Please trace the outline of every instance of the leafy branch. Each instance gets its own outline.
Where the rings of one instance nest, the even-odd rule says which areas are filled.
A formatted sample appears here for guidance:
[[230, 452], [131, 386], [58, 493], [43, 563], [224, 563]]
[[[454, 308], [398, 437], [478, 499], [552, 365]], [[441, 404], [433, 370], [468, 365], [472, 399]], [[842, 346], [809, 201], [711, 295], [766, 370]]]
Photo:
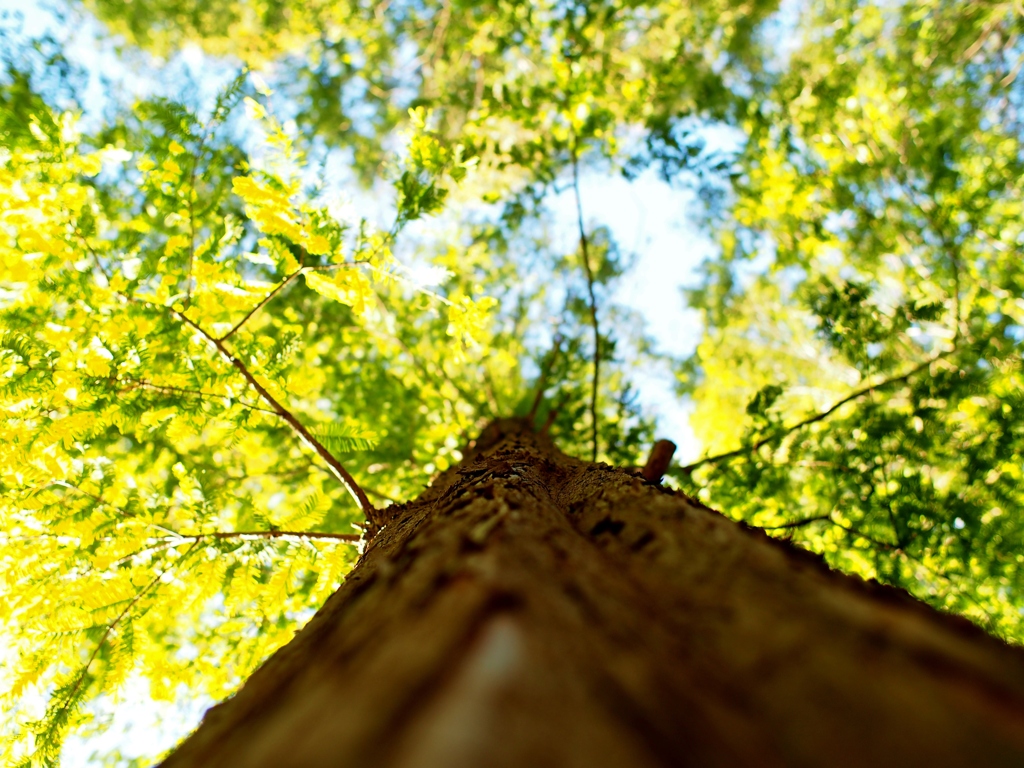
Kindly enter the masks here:
[[679, 472], [689, 475], [697, 468], [709, 463], [715, 463], [757, 451], [764, 446], [782, 439], [796, 431], [812, 424], [826, 419], [843, 406], [874, 392], [906, 381], [929, 368], [932, 364], [950, 355], [954, 350], [950, 349], [921, 363], [903, 374], [854, 391], [828, 408], [803, 420], [765, 436], [755, 442], [721, 454], [703, 458], [688, 465], [679, 468]]
[[[188, 395], [201, 398], [223, 398], [227, 395], [169, 385], [157, 384], [144, 379], [128, 379], [122, 378], [117, 381], [125, 385], [118, 392], [124, 392], [136, 389], [144, 389], [167, 394], [175, 394]], [[279, 416], [278, 412], [238, 400], [239, 404], [248, 409]]]
[[979, 608], [990, 631], [994, 631], [994, 623], [988, 610], [971, 594], [963, 589], [955, 577], [944, 571], [930, 566], [922, 558], [908, 552], [904, 544], [885, 541], [869, 535], [857, 529], [842, 523], [834, 518], [835, 508], [827, 514], [813, 516], [774, 526], [749, 526], [765, 531], [800, 528], [818, 522], [826, 522], [851, 536], [862, 539], [873, 546], [890, 552], [920, 566], [930, 574], [947, 582], [956, 594]]
[[[183, 534], [175, 532], [165, 537], [158, 537], [157, 540], [173, 540], [177, 542], [190, 541], [198, 541], [208, 538], [220, 539], [243, 538], [288, 538], [311, 539], [330, 539], [348, 542], [359, 542], [362, 538], [362, 534], [308, 531], [264, 530], [255, 530], [251, 531], [217, 531], [198, 534]], [[124, 512], [99, 495], [89, 492], [77, 485], [63, 480], [55, 480], [42, 487], [59, 486], [76, 492], [94, 501], [98, 504], [122, 513]], [[56, 536], [59, 534], [42, 533], [22, 538], [37, 538], [41, 536]], [[125, 560], [135, 556], [138, 552], [121, 559]], [[386, 498], [383, 494], [370, 491], [376, 495]], [[301, 467], [302, 471], [309, 467]]]
[[307, 540], [314, 539], [339, 541], [347, 543], [357, 543], [363, 538], [362, 534], [353, 534], [321, 532], [262, 530], [264, 531], [218, 531], [199, 534], [177, 534], [151, 538], [149, 542], [160, 542], [150, 544], [118, 559], [111, 565], [118, 566], [140, 556], [160, 552], [190, 541], [196, 544], [209, 539], [223, 540], [234, 539], [252, 540], [267, 539], [288, 539]]
[[51, 736], [63, 728], [72, 710], [78, 703], [83, 686], [88, 677], [88, 671], [111, 635], [142, 598], [147, 594], [175, 567], [188, 558], [198, 545], [197, 540], [177, 561], [160, 571], [144, 586], [134, 596], [122, 610], [107, 626], [89, 657], [81, 668], [68, 693], [61, 697], [60, 703], [47, 714], [47, 729]]
[[765, 531], [797, 528], [812, 524], [821, 521], [828, 521], [832, 522], [832, 513], [820, 515], [804, 518], [778, 525], [772, 526], [755, 526]]
[[261, 538], [267, 539], [272, 538], [321, 539], [335, 540], [354, 543], [358, 542], [363, 538], [362, 534], [356, 534], [325, 532], [288, 531], [271, 530], [261, 531], [221, 531], [190, 535], [180, 535], [179, 539], [200, 541], [204, 539]]

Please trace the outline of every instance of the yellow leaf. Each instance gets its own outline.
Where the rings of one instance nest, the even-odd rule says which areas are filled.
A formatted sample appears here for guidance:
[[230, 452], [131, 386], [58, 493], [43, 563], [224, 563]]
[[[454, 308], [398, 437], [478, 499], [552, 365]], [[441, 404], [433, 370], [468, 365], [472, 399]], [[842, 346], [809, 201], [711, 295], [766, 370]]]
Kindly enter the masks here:
[[191, 241], [189, 237], [185, 235], [175, 235], [170, 237], [165, 245], [165, 254], [170, 255], [180, 249], [188, 248], [191, 243]]
[[308, 241], [306, 248], [307, 252], [313, 255], [325, 255], [330, 253], [332, 249], [330, 242], [327, 238], [321, 235], [313, 235]]
[[245, 97], [244, 102], [246, 113], [249, 118], [255, 120], [262, 120], [266, 118], [267, 114], [265, 108], [260, 104], [250, 97]]
[[365, 315], [367, 308], [367, 302], [373, 295], [373, 290], [365, 276], [356, 270], [337, 270], [333, 280], [312, 272], [305, 272], [306, 283], [310, 288], [320, 294], [352, 307], [357, 314]]

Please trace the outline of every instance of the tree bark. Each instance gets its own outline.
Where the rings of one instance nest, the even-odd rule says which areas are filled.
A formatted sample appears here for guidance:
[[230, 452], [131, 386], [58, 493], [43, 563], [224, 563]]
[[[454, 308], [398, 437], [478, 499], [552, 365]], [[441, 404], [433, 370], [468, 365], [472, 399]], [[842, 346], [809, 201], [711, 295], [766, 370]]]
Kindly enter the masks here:
[[900, 591], [830, 571], [815, 555], [745, 527], [631, 472], [569, 458], [519, 421], [493, 423], [459, 465], [441, 476], [418, 500], [386, 509], [390, 522], [377, 534], [345, 582], [294, 640], [271, 657], [232, 698], [209, 711], [198, 729], [164, 762], [165, 766], [429, 768], [550, 766], [586, 768], [668, 766], [1024, 766], [1024, 653], [989, 636], [965, 620], [936, 612]]

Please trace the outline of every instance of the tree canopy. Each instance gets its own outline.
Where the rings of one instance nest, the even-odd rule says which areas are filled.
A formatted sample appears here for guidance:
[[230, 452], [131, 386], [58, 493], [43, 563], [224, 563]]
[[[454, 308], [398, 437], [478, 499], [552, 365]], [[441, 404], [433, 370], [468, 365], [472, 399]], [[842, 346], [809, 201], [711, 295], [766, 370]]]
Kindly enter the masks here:
[[[412, 498], [490, 418], [526, 414], [571, 453], [625, 467], [642, 464], [656, 427], [636, 396], [644, 369], [671, 364], [703, 454], [670, 470], [669, 482], [730, 516], [820, 552], [833, 567], [899, 586], [1016, 643], [1024, 640], [1022, 477], [1024, 446], [1021, 103], [1022, 15], [1013, 3], [932, 0], [763, 2], [413, 2], [221, 3], [88, 0], [65, 9], [53, 31], [35, 34], [13, 16], [3, 21], [0, 88], [0, 500], [3, 748], [11, 765], [56, 764], [66, 734], [96, 726], [93, 702], [142, 677], [155, 700], [226, 696], [338, 586], [386, 504]], [[658, 351], [656, 337], [679, 329], [649, 329], [613, 292], [631, 257], [580, 205], [580, 187], [600, 173], [636, 178], [648, 172], [696, 193], [691, 225], [718, 245], [684, 295], [703, 320], [694, 354], [678, 360]], [[572, 247], [560, 250], [549, 203], [562, 190], [577, 202]], [[87, 22], [101, 30], [87, 56], [73, 31]]]

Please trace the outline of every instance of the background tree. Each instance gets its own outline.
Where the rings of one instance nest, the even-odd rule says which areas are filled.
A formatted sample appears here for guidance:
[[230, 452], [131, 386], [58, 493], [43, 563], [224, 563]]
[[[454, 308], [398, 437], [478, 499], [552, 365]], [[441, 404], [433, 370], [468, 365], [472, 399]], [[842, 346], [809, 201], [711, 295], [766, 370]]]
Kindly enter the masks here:
[[[704, 312], [704, 338], [693, 359], [677, 363], [709, 458], [673, 471], [683, 487], [730, 514], [803, 542], [846, 570], [892, 582], [1012, 639], [1020, 639], [1020, 291], [1018, 17], [1009, 4], [810, 4], [797, 22], [770, 4], [453, 4], [194, 6], [138, 3], [90, 6], [116, 31], [163, 56], [190, 42], [259, 69], [188, 103], [153, 95], [109, 98], [103, 115], [81, 108], [88, 75], [67, 64], [59, 43], [7, 34], [7, 72], [0, 96], [4, 405], [4, 625], [20, 627], [9, 650], [11, 723], [35, 719], [34, 757], [52, 760], [68, 727], [88, 719], [83, 702], [143, 673], [155, 697], [174, 698], [178, 684], [220, 699], [333, 592], [354, 560], [358, 538], [385, 521], [376, 508], [413, 497], [494, 416], [531, 413], [568, 452], [621, 465], [640, 464], [653, 432], [634, 400], [630, 372], [653, 357], [634, 317], [610, 303], [610, 286], [625, 262], [606, 230], [588, 230], [581, 210], [576, 249], [562, 254], [547, 246], [544, 200], [561, 185], [579, 192], [580, 169], [590, 163], [634, 174], [647, 165], [703, 194], [706, 224], [723, 246], [689, 301]], [[33, 689], [51, 696], [46, 714], [31, 711]], [[122, 54], [158, 72], [155, 61], [128, 47]]]

